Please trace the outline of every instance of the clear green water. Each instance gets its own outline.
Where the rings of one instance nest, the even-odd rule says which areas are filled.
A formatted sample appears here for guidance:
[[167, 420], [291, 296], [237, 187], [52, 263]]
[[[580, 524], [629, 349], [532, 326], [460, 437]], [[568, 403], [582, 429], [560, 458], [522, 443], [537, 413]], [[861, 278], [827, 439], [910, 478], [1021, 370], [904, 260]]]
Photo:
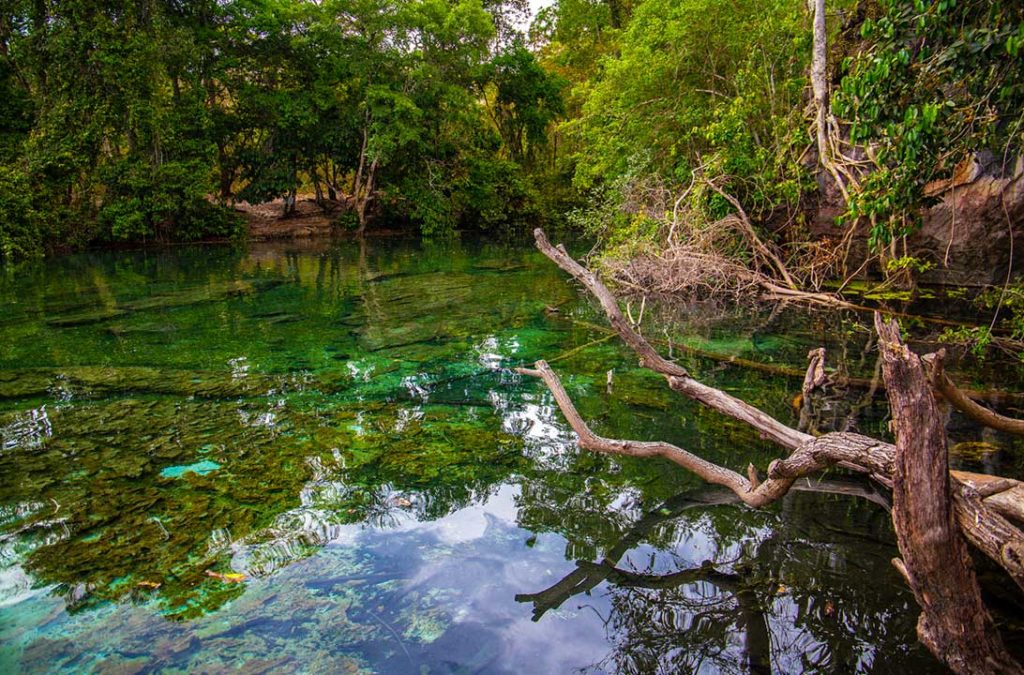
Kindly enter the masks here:
[[[606, 334], [583, 323], [601, 320], [557, 270], [529, 248], [376, 241], [361, 247], [355, 243], [262, 246], [243, 253], [220, 247], [78, 255], [7, 274], [0, 290], [0, 672], [215, 672], [558, 673], [584, 669], [599, 672], [926, 672], [938, 668], [913, 637], [917, 609], [888, 560], [896, 554], [887, 512], [870, 499], [797, 491], [769, 510], [751, 511], [666, 463], [606, 458], [580, 452], [543, 386], [515, 375], [509, 368], [541, 357], [552, 360], [597, 431], [612, 436], [668, 439], [731, 466], [765, 465], [777, 452], [739, 425], [677, 398]], [[802, 369], [807, 348], [824, 343], [869, 375], [874, 358], [858, 359], [867, 333], [838, 328], [841, 317], [797, 312], [727, 316], [696, 307], [687, 322], [649, 329], [670, 342]], [[798, 380], [723, 364], [672, 348], [702, 378], [794, 422]], [[882, 407], [870, 399], [849, 419], [868, 433], [883, 433]]]

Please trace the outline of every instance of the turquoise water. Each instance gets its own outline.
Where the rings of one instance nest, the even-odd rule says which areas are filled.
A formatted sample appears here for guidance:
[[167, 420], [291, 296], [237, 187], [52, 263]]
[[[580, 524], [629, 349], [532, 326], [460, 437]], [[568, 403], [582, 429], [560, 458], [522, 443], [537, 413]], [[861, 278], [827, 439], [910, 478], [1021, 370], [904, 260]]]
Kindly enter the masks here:
[[[542, 384], [514, 374], [512, 367], [546, 357], [561, 374], [585, 417], [603, 435], [671, 441], [736, 468], [766, 465], [779, 452], [743, 427], [675, 396], [602, 329], [602, 319], [555, 267], [526, 246], [375, 241], [264, 245], [242, 252], [216, 247], [77, 255], [6, 273], [0, 292], [0, 672], [354, 672], [411, 673], [598, 672], [928, 672], [939, 667], [915, 640], [916, 605], [889, 561], [896, 553], [884, 496], [837, 474], [818, 491], [795, 491], [769, 510], [753, 511], [665, 462], [610, 458], [581, 452]], [[875, 368], [864, 329], [837, 329], [844, 317], [801, 310], [732, 312], [696, 306], [663, 310], [647, 331], [700, 377], [797, 424], [799, 378], [725, 364], [707, 353], [801, 370], [808, 348], [824, 343], [866, 378]], [[885, 434], [884, 403], [861, 392], [819, 405], [815, 423]], [[953, 440], [986, 442], [991, 451], [960, 460], [969, 468], [1015, 467], [1016, 446], [961, 424]]]

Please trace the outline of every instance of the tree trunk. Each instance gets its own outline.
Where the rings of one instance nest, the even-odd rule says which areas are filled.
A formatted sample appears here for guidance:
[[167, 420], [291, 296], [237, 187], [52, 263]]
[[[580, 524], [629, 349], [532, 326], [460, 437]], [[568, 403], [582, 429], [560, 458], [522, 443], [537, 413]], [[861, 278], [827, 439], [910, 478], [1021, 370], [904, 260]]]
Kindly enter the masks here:
[[378, 162], [375, 158], [370, 164], [364, 184], [361, 188], [361, 193], [356, 195], [356, 204], [358, 223], [359, 224], [357, 234], [361, 236], [365, 232], [365, 228], [367, 223], [367, 208], [372, 198], [374, 187], [375, 173], [377, 169]]
[[[893, 521], [903, 562], [899, 563], [922, 610], [917, 627], [919, 639], [943, 662], [957, 673], [1020, 673], [1024, 671], [1008, 653], [983, 602], [971, 559], [954, 517], [948, 465], [945, 426], [920, 358], [901, 343], [897, 322], [884, 320], [877, 313], [875, 318], [896, 439], [896, 453], [893, 476]], [[964, 486], [957, 484], [953, 489], [962, 490]]]
[[310, 166], [309, 171], [310, 177], [314, 187], [315, 199], [316, 205], [322, 209], [325, 209], [325, 206], [322, 187], [316, 164], [314, 161]]
[[282, 217], [289, 217], [295, 213], [296, 203], [296, 191], [295, 187], [292, 187], [284, 198], [283, 211]]
[[813, 39], [811, 73], [811, 80], [814, 99], [816, 119], [816, 138], [819, 160], [822, 166], [827, 167], [828, 156], [827, 125], [828, 92], [827, 79], [827, 45], [826, 8], [825, 0], [814, 0], [813, 9]]
[[353, 176], [352, 189], [352, 195], [357, 198], [360, 190], [367, 152], [368, 142], [368, 129], [364, 127], [362, 135], [362, 141], [357, 169]]
[[227, 159], [227, 152], [223, 143], [218, 143], [219, 187], [219, 193], [221, 201], [225, 202], [232, 197], [233, 193], [232, 187], [234, 180], [234, 171], [231, 167]]
[[845, 202], [849, 203], [849, 197], [844, 183], [833, 161], [828, 137], [831, 124], [827, 67], [827, 33], [825, 0], [813, 0], [813, 39], [811, 73], [811, 79], [815, 110], [816, 143], [820, 165], [831, 175], [843, 196]]
[[324, 166], [324, 175], [328, 190], [328, 199], [332, 202], [337, 202], [338, 197], [336, 188], [337, 182], [336, 170], [330, 159], [327, 159]]

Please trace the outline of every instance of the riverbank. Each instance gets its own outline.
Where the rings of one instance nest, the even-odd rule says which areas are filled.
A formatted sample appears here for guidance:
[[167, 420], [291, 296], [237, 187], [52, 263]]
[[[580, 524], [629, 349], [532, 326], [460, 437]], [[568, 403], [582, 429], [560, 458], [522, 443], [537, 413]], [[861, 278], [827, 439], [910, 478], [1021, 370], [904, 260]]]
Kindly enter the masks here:
[[238, 202], [233, 205], [234, 211], [243, 218], [246, 224], [248, 238], [252, 241], [262, 241], [330, 236], [339, 229], [337, 225], [338, 218], [347, 208], [343, 202], [330, 202], [325, 209], [317, 204], [312, 194], [298, 195], [294, 213], [284, 216], [284, 199], [279, 199], [257, 204]]

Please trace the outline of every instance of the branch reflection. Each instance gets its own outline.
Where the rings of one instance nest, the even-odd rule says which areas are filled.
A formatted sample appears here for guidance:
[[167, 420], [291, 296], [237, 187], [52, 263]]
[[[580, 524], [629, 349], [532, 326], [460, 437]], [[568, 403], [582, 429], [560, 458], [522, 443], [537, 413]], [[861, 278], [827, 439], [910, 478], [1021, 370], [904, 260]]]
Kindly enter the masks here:
[[[716, 489], [678, 494], [642, 515], [598, 561], [578, 561], [572, 571], [544, 590], [516, 595], [516, 601], [533, 605], [533, 622], [555, 614], [570, 598], [591, 596], [603, 583], [610, 610], [602, 619], [612, 651], [591, 667], [600, 672], [742, 672], [746, 673], [856, 671], [897, 668], [912, 651], [895, 635], [912, 627], [913, 613], [879, 607], [881, 596], [856, 584], [837, 584], [839, 572], [872, 574], [872, 569], [848, 570], [844, 547], [857, 548], [859, 534], [795, 532], [787, 517], [744, 544], [736, 559], [687, 563], [679, 552], [652, 550], [644, 542], [658, 530], [683, 517], [686, 511], [718, 508], [737, 503], [731, 492]], [[848, 480], [820, 480], [801, 483], [802, 491], [855, 496], [888, 508], [887, 497], [866, 483]], [[783, 510], [800, 511], [808, 501], [795, 494], [782, 505]], [[582, 601], [575, 609], [597, 609]], [[886, 569], [887, 561], [878, 560], [879, 569]], [[851, 632], [860, 638], [851, 642]]]

